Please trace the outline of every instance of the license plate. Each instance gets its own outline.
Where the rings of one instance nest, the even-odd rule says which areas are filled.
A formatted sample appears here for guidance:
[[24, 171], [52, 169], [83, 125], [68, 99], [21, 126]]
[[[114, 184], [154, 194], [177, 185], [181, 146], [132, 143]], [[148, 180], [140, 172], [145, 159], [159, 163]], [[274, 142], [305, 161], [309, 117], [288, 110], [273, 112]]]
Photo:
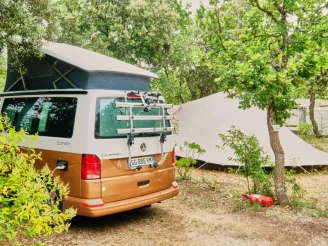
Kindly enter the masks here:
[[138, 166], [153, 165], [154, 163], [154, 157], [152, 156], [148, 156], [150, 157], [142, 157], [136, 158], [132, 158], [129, 166], [131, 168], [129, 169], [134, 169]]

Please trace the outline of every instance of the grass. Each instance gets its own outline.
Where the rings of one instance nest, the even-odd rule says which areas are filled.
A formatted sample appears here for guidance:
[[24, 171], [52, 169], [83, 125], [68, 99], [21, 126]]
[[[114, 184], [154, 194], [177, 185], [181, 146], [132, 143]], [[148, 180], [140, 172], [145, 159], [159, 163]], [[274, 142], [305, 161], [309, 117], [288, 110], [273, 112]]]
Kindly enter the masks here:
[[[270, 214], [270, 210], [275, 215], [284, 217], [286, 213], [286, 209], [279, 207], [281, 206], [263, 207], [257, 203], [252, 203], [245, 199], [241, 198], [241, 194], [246, 192], [245, 178], [235, 173], [230, 173], [206, 170], [195, 170], [191, 176], [191, 180], [180, 180], [182, 201], [187, 207], [194, 208], [198, 207], [200, 209], [210, 211], [215, 210], [218, 206], [222, 206], [232, 209], [229, 211], [240, 212], [257, 212], [266, 214]], [[328, 217], [328, 199], [322, 199], [327, 195], [328, 182], [323, 182], [326, 178], [327, 174], [323, 172], [301, 173], [289, 172], [285, 173], [288, 180], [288, 188], [293, 208], [287, 209], [292, 214], [297, 214], [308, 217]]]
[[313, 146], [314, 147], [318, 149], [323, 151], [328, 152], [328, 138], [317, 138], [313, 135], [308, 135], [306, 136], [301, 136], [302, 139]]

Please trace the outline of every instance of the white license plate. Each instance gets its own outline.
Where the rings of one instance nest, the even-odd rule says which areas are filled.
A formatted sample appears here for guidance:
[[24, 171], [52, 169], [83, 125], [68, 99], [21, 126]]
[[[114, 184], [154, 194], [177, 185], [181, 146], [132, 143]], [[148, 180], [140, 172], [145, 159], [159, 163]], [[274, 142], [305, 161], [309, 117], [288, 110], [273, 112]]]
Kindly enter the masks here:
[[154, 164], [154, 157], [152, 156], [148, 156], [150, 157], [142, 157], [136, 158], [132, 158], [129, 166], [131, 170], [132, 169], [135, 169], [137, 166], [152, 165]]

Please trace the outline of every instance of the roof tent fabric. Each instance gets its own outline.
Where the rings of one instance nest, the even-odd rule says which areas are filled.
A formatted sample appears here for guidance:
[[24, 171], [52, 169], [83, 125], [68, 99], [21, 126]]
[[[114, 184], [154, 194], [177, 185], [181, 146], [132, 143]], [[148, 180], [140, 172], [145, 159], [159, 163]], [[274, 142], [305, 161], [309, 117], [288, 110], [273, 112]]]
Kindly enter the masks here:
[[5, 91], [15, 91], [24, 90], [23, 81], [19, 81], [24, 79], [27, 89], [31, 90], [48, 89], [69, 89], [73, 88], [88, 89], [102, 89], [125, 90], [136, 90], [149, 91], [150, 78], [158, 78], [157, 75], [148, 71], [135, 66], [110, 57], [77, 47], [65, 44], [51, 43], [43, 46], [43, 50], [46, 55], [41, 59], [34, 59], [26, 62], [25, 65], [27, 72], [22, 79], [20, 73], [12, 71], [10, 65], [8, 66], [7, 81], [6, 79]]
[[[232, 125], [240, 129], [246, 134], [253, 134], [257, 137], [264, 148], [274, 161], [274, 156], [270, 144], [266, 120], [266, 112], [254, 107], [246, 110], [239, 109], [239, 99], [228, 99], [224, 93], [218, 93], [207, 97], [181, 105], [174, 109], [173, 114], [179, 126], [179, 132], [176, 136], [176, 140], [177, 146], [183, 146], [184, 141], [195, 142], [207, 151], [197, 159], [210, 163], [228, 166], [239, 166], [239, 164], [228, 159], [233, 154], [233, 150], [217, 148], [216, 145], [222, 145], [221, 138], [217, 135], [221, 133], [225, 134]], [[328, 154], [316, 149], [301, 139], [284, 126], [279, 131], [280, 140], [285, 153], [285, 162], [286, 166], [305, 166], [328, 165]], [[185, 157], [185, 153], [176, 148], [176, 152], [177, 156]]]

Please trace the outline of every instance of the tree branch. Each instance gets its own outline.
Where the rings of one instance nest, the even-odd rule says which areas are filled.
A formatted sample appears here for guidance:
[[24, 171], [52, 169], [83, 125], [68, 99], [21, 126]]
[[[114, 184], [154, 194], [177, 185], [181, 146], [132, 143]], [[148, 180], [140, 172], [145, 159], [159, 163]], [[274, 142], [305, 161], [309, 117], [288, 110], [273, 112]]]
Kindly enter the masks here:
[[256, 3], [256, 7], [261, 11], [265, 13], [270, 17], [271, 17], [274, 22], [277, 23], [279, 22], [277, 18], [274, 16], [273, 12], [269, 11], [269, 10], [262, 7], [260, 5], [258, 0], [256, 0], [255, 3]]
[[281, 15], [285, 15], [285, 11], [284, 10], [281, 6], [280, 7], [276, 1], [273, 5], [274, 5]]

